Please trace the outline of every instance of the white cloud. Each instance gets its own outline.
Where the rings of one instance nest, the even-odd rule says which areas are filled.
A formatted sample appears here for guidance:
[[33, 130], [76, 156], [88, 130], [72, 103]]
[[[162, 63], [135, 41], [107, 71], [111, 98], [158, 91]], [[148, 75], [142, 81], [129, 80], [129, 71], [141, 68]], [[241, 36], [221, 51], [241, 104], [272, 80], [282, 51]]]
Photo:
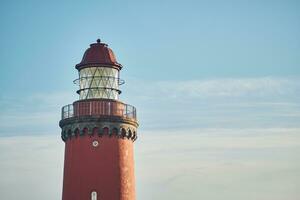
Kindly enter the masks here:
[[233, 128], [242, 127], [246, 128], [257, 127], [299, 127], [300, 107], [300, 84], [297, 78], [293, 77], [262, 77], [258, 78], [223, 78], [196, 80], [178, 81], [159, 81], [148, 83], [144, 81], [129, 81], [128, 89], [124, 93], [129, 102], [137, 106], [140, 119], [142, 126], [148, 129], [155, 128], [173, 128], [178, 129], [204, 127]]
[[67, 104], [69, 104], [76, 100], [72, 91], [65, 92], [61, 91], [56, 92], [48, 93], [38, 93], [23, 97], [23, 98], [16, 97], [4, 98], [1, 99], [1, 109], [2, 107], [0, 118], [1, 123], [0, 126], [0, 135], [12, 135], [13, 132], [19, 135], [34, 134], [48, 134], [55, 131], [59, 133], [60, 131], [58, 125], [61, 115], [61, 107]]
[[260, 96], [266, 96], [264, 97], [273, 96], [284, 95], [288, 94], [291, 95], [295, 95], [300, 88], [300, 84], [296, 78], [289, 78], [267, 77], [262, 77], [258, 78], [228, 78], [208, 79], [198, 80], [176, 81], [160, 81], [147, 83], [147, 85], [140, 81], [131, 86], [135, 91], [141, 91], [135, 95], [145, 95], [149, 97], [156, 98], [162, 97], [166, 98], [170, 97], [175, 98], [185, 98], [187, 97], [192, 98], [215, 97], [230, 97], [253, 96], [259, 97]]
[[141, 199], [206, 199], [217, 200], [226, 199], [237, 200], [235, 199], [278, 200], [285, 199], [296, 200], [300, 195], [297, 188], [299, 184], [300, 170], [299, 172], [300, 163], [297, 158], [299, 153], [300, 141], [299, 129], [206, 129], [190, 130], [184, 131], [178, 131], [163, 133], [141, 133], [136, 145], [137, 159], [136, 157], [137, 164], [138, 192]]
[[[123, 102], [132, 104], [137, 107], [138, 116], [142, 129], [168, 129], [205, 128], [211, 128], [216, 127], [220, 128], [255, 127], [299, 127], [300, 109], [300, 96], [298, 91], [300, 91], [300, 86], [296, 78], [260, 77], [262, 78], [238, 78], [195, 80], [181, 81], [159, 81], [145, 84], [145, 82], [140, 80], [129, 82], [120, 98], [125, 101]], [[24, 134], [58, 132], [60, 132], [58, 125], [60, 118], [62, 106], [73, 102], [78, 98], [74, 91], [60, 91], [49, 93], [39, 93], [21, 98], [2, 98], [1, 102], [0, 129], [0, 135], [8, 135], [12, 132]]]
[[[184, 199], [188, 200], [201, 199], [220, 200], [226, 199], [237, 200], [241, 199], [248, 200], [279, 200], [284, 199], [297, 200], [300, 195], [298, 188], [300, 177], [300, 163], [298, 158], [300, 151], [300, 129], [190, 129], [186, 131], [146, 132], [140, 131], [138, 139], [135, 143], [135, 148], [137, 199], [153, 200], [170, 199]], [[0, 157], [1, 161], [0, 170], [0, 190], [1, 198], [6, 200], [27, 199], [36, 200], [41, 198], [45, 200], [61, 199], [64, 145], [58, 136], [16, 136], [14, 137], [0, 137]]]
[[11, 200], [24, 199], [61, 199], [61, 188], [63, 153], [63, 142], [61, 141], [59, 136], [55, 137], [51, 136], [26, 136], [16, 136], [14, 137], [0, 137], [0, 157], [1, 161], [0, 172], [1, 179], [0, 182], [0, 189], [1, 199]]

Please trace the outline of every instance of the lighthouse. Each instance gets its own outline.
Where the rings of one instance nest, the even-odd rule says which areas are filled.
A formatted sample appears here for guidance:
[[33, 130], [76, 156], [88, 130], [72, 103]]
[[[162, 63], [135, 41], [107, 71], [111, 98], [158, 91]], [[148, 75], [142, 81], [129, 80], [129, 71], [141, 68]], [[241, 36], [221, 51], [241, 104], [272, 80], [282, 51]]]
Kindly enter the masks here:
[[63, 183], [62, 200], [135, 200], [134, 154], [133, 148], [133, 144], [137, 137], [137, 126], [136, 108], [119, 100], [119, 96], [121, 93], [119, 86], [125, 83], [120, 77], [120, 72], [122, 65], [118, 63], [114, 54], [107, 44], [103, 43], [99, 39], [86, 50], [80, 63], [75, 66], [78, 71], [79, 77], [73, 82], [79, 85], [77, 92], [80, 98], [71, 104], [64, 106], [59, 124], [62, 130], [61, 137], [65, 144], [65, 153]]

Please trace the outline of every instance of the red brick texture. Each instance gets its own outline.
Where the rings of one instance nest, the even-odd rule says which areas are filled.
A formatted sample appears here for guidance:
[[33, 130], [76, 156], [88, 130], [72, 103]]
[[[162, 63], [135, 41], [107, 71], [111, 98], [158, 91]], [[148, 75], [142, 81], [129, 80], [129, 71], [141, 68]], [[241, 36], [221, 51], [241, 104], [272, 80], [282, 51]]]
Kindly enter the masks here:
[[[134, 168], [133, 145], [132, 140], [106, 136], [99, 137], [98, 135], [93, 136], [87, 135], [75, 137], [66, 141], [65, 146], [65, 153], [64, 176], [62, 200], [90, 200], [92, 191], [97, 191], [97, 200], [135, 200], [135, 185]], [[99, 144], [96, 147], [92, 145], [93, 141], [98, 141]]]

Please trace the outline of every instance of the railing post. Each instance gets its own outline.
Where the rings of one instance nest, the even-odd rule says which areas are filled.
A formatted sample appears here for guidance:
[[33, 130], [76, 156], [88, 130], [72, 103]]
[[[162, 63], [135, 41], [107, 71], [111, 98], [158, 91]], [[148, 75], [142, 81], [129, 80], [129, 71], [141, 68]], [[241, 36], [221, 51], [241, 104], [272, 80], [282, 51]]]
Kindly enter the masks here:
[[110, 101], [109, 103], [108, 101], [108, 115], [111, 115], [111, 106], [110, 108], [111, 104]]
[[67, 106], [68, 110], [68, 119], [70, 116], [70, 104]]
[[91, 116], [92, 112], [92, 102], [89, 102], [89, 113]]

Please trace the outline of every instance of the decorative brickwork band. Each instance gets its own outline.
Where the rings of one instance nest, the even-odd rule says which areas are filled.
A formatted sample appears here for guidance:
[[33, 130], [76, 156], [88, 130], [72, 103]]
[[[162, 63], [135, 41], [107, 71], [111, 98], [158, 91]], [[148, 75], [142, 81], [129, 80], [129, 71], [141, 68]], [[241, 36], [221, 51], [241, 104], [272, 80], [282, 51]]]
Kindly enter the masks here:
[[97, 135], [101, 137], [103, 136], [116, 137], [124, 139], [130, 139], [133, 141], [137, 140], [136, 128], [130, 125], [122, 124], [118, 124], [118, 126], [110, 124], [99, 124], [98, 126], [93, 123], [86, 123], [84, 124], [75, 124], [66, 126], [62, 128], [62, 130], [61, 137], [63, 141], [65, 141], [74, 137], [82, 136], [87, 135], [93, 136]]

